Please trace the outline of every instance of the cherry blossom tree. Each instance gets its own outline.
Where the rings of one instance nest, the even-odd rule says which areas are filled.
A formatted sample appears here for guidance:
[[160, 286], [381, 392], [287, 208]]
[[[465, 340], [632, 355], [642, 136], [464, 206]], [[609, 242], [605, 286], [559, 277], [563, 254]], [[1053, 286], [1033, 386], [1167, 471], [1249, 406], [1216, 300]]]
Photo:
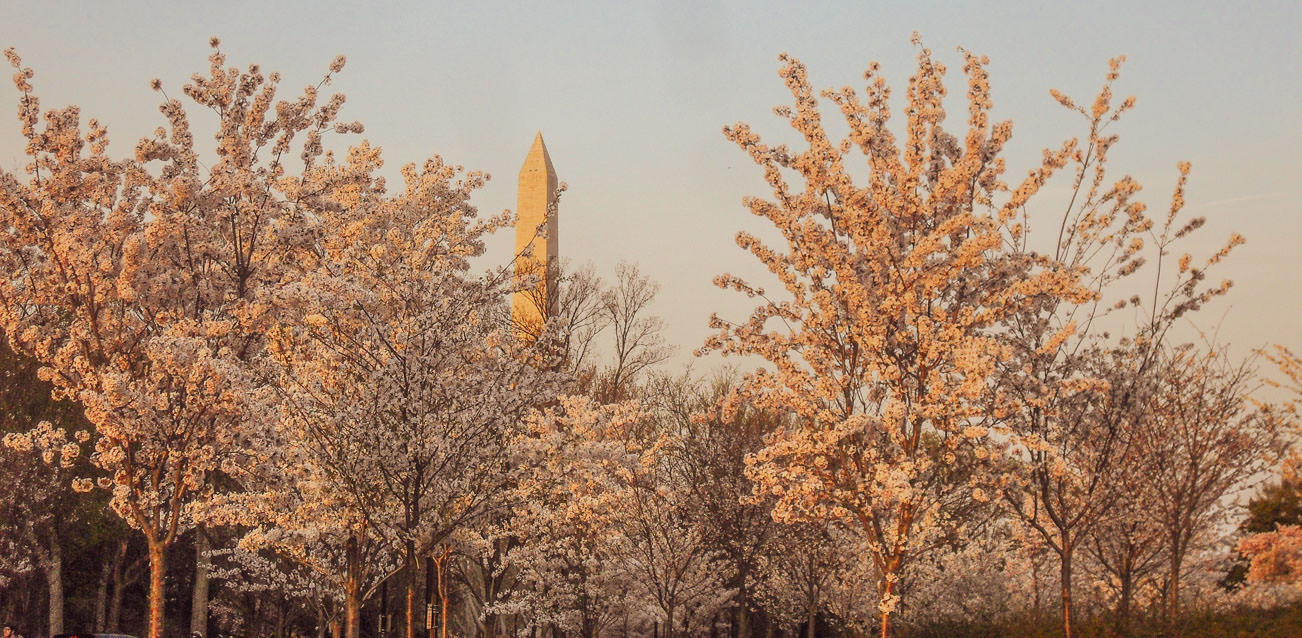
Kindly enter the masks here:
[[732, 621], [738, 635], [750, 635], [752, 626], [752, 612], [759, 608], [753, 592], [756, 582], [762, 578], [760, 564], [775, 547], [776, 524], [772, 519], [769, 499], [751, 499], [752, 483], [745, 475], [746, 457], [763, 448], [765, 435], [779, 427], [782, 418], [777, 414], [741, 404], [726, 414], [718, 406], [736, 383], [736, 375], [729, 371], [713, 378], [699, 379], [687, 374], [676, 377], [658, 375], [647, 384], [645, 399], [654, 410], [663, 427], [674, 435], [668, 452], [675, 472], [687, 491], [688, 506], [694, 511], [710, 545], [722, 553], [734, 578], [725, 585], [737, 592], [733, 600]]
[[[1203, 225], [1203, 218], [1184, 216], [1184, 195], [1190, 164], [1182, 162], [1166, 216], [1153, 220], [1138, 197], [1141, 186], [1133, 177], [1109, 178], [1109, 154], [1120, 138], [1108, 129], [1136, 104], [1133, 96], [1115, 104], [1113, 91], [1124, 57], [1113, 58], [1103, 87], [1087, 106], [1053, 89], [1050, 94], [1063, 106], [1078, 113], [1089, 125], [1085, 139], [1067, 141], [1059, 152], [1073, 183], [1065, 208], [1046, 238], [1028, 231], [1015, 238], [1018, 257], [1030, 263], [1049, 263], [1077, 274], [1087, 294], [1074, 298], [1046, 295], [1018, 309], [1008, 326], [1010, 355], [1001, 361], [1000, 384], [1019, 405], [1008, 424], [1014, 435], [1009, 453], [1023, 465], [1022, 479], [1004, 492], [1009, 511], [1038, 533], [1059, 558], [1061, 611], [1065, 635], [1072, 635], [1073, 557], [1121, 496], [1123, 462], [1136, 457], [1127, 453], [1143, 402], [1152, 386], [1160, 351], [1174, 322], [1229, 291], [1231, 281], [1207, 282], [1208, 272], [1244, 240], [1233, 233], [1222, 248], [1198, 264], [1188, 252], [1177, 256], [1180, 242]], [[1023, 223], [1028, 229], [1040, 214], [1023, 209]], [[1051, 240], [1052, 252], [1040, 255], [1034, 248]], [[1134, 295], [1135, 285], [1148, 288], [1152, 294]], [[1127, 321], [1119, 314], [1127, 308], [1134, 312]]]
[[[1297, 486], [1302, 457], [1295, 446], [1285, 460], [1282, 479], [1278, 485], [1268, 486], [1263, 494], [1249, 504], [1251, 515], [1244, 525], [1251, 533], [1240, 540], [1237, 548], [1240, 554], [1249, 559], [1247, 578], [1250, 582], [1274, 582], [1302, 585], [1302, 527], [1294, 522], [1298, 508]], [[1259, 351], [1261, 355], [1278, 367], [1281, 378], [1264, 378], [1267, 384], [1286, 393], [1278, 408], [1293, 421], [1289, 425], [1296, 429], [1302, 394], [1302, 359], [1285, 346], [1277, 344], [1268, 350]]]
[[324, 624], [335, 628], [334, 638], [359, 630], [362, 604], [383, 578], [391, 574], [397, 563], [397, 553], [371, 532], [364, 514], [332, 479], [329, 467], [318, 462], [309, 438], [289, 427], [275, 427], [293, 423], [287, 419], [249, 433], [249, 437], [258, 441], [249, 447], [258, 452], [245, 455], [241, 467], [229, 477], [240, 484], [240, 489], [228, 494], [218, 494], [203, 506], [205, 521], [237, 530], [233, 543], [211, 553], [220, 558], [216, 577], [242, 596], [270, 590], [310, 605]]
[[522, 631], [551, 628], [589, 638], [595, 638], [629, 613], [627, 605], [633, 579], [623, 568], [622, 553], [624, 547], [615, 518], [623, 513], [622, 503], [629, 498], [634, 477], [642, 471], [643, 451], [631, 432], [646, 416], [635, 402], [601, 405], [586, 397], [563, 396], [557, 404], [530, 415], [527, 428], [515, 446], [521, 472], [514, 486], [516, 509], [509, 524], [519, 543], [508, 552], [508, 563], [518, 574], [519, 584], [495, 610], [522, 615]]
[[[1119, 488], [1127, 497], [1116, 499], [1113, 505], [1092, 527], [1084, 545], [1087, 555], [1103, 575], [1114, 601], [1113, 614], [1118, 632], [1128, 632], [1132, 613], [1144, 590], [1153, 588], [1153, 579], [1161, 572], [1166, 545], [1161, 524], [1153, 514], [1154, 489], [1145, 471], [1149, 464], [1132, 459], [1121, 462], [1127, 470], [1117, 478]], [[1126, 454], [1142, 454], [1142, 446], [1135, 445]]]
[[853, 569], [854, 546], [846, 542], [844, 531], [839, 531], [828, 524], [807, 522], [780, 525], [772, 531], [769, 539], [770, 549], [759, 557], [753, 588], [755, 598], [765, 609], [770, 624], [790, 628], [793, 633], [803, 624], [805, 638], [816, 636], [818, 614], [826, 610], [835, 581], [846, 576], [847, 568]]
[[1164, 531], [1168, 563], [1167, 578], [1168, 616], [1174, 620], [1180, 613], [1180, 590], [1183, 563], [1194, 542], [1222, 522], [1230, 507], [1228, 500], [1278, 462], [1285, 445], [1281, 422], [1269, 406], [1259, 407], [1249, 398], [1255, 384], [1251, 362], [1232, 363], [1223, 349], [1209, 346], [1207, 352], [1188, 347], [1167, 352], [1161, 367], [1160, 388], [1146, 408], [1151, 417], [1142, 421], [1147, 430], [1145, 440], [1146, 473], [1156, 493], [1151, 512], [1156, 515]]
[[64, 621], [64, 538], [70, 525], [78, 522], [77, 499], [70, 484], [77, 472], [78, 461], [82, 459], [82, 446], [90, 435], [85, 429], [72, 433], [47, 421], [42, 421], [29, 430], [19, 433], [8, 433], [3, 436], [4, 449], [0, 449], [0, 459], [8, 488], [0, 519], [0, 547], [7, 565], [35, 564], [43, 572], [48, 590], [48, 627], [51, 632], [62, 632]]
[[724, 586], [732, 577], [726, 557], [710, 544], [706, 529], [695, 516], [685, 488], [670, 469], [660, 451], [670, 443], [662, 438], [645, 452], [641, 471], [634, 475], [625, 499], [621, 503], [622, 512], [612, 519], [621, 537], [623, 569], [630, 575], [634, 594], [646, 602], [647, 615], [659, 626], [661, 635], [667, 638], [696, 635], [707, 632], [720, 612], [730, 607], [735, 591]]
[[[1048, 176], [1066, 160], [1067, 151], [1052, 153], [1011, 192], [999, 179], [1005, 165], [998, 155], [1011, 134], [1011, 122], [992, 124], [984, 58], [964, 52], [968, 94], [968, 131], [961, 138], [944, 131], [944, 67], [923, 48], [906, 93], [906, 136], [899, 142], [888, 129], [890, 92], [875, 65], [869, 69], [866, 99], [849, 88], [823, 93], [843, 114], [850, 135], [839, 143], [829, 137], [803, 65], [784, 55], [782, 73], [796, 105], [778, 109], [809, 147], [800, 152], [766, 144], [744, 123], [724, 130], [764, 171], [773, 199], [749, 198], [746, 206], [775, 225], [784, 244], [777, 248], [744, 231], [736, 242], [757, 257], [782, 284], [787, 298], [768, 297], [763, 289], [730, 274], [717, 277], [716, 284], [764, 299], [747, 321], [734, 324], [712, 316], [711, 325], [720, 331], [701, 350], [760, 357], [772, 367], [749, 374], [738, 392], [763, 408], [792, 413], [798, 424], [779, 431], [751, 461], [748, 473], [761, 493], [775, 496], [778, 520], [831, 519], [856, 527], [877, 570], [881, 636], [889, 636], [901, 570], [923, 553], [934, 536], [960, 525], [952, 510], [989, 499], [996, 466], [972, 468], [965, 482], [943, 479], [961, 452], [973, 459], [990, 459], [1002, 453], [992, 435], [1008, 416], [1008, 399], [992, 389], [998, 360], [1007, 354], [1001, 339], [1005, 323], [1017, 310], [1046, 295], [1084, 302], [1088, 293], [1076, 284], [1075, 275], [1052, 264], [1030, 264], [1012, 258], [1008, 242], [1022, 231], [1016, 216]], [[867, 185], [855, 184], [858, 167], [847, 162], [857, 149], [868, 170]]]
[[903, 610], [901, 621], [916, 627], [928, 628], [931, 635], [944, 634], [944, 628], [965, 627], [987, 631], [1021, 610], [1027, 601], [1022, 597], [1021, 585], [1029, 575], [1025, 558], [1020, 555], [1003, 525], [986, 529], [965, 539], [962, 544], [914, 565], [904, 579], [912, 603]]
[[[486, 179], [435, 158], [403, 168], [404, 190], [387, 196], [382, 181], [368, 179], [380, 162], [378, 149], [360, 146], [351, 150], [343, 173], [358, 176], [357, 186], [322, 215], [318, 254], [306, 277], [282, 289], [283, 307], [292, 309], [272, 332], [272, 357], [284, 424], [310, 445], [312, 458], [332, 486], [347, 495], [347, 506], [361, 514], [371, 533], [400, 552], [408, 575], [415, 573], [418, 557], [429, 555], [454, 531], [487, 514], [499, 501], [495, 496], [509, 484], [509, 446], [528, 409], [551, 399], [560, 384], [550, 332], [521, 341], [508, 320], [504, 301], [512, 275], [505, 269], [471, 277], [469, 260], [483, 253], [483, 236], [510, 221], [505, 215], [480, 220], [468, 197]], [[406, 601], [407, 636], [415, 632], [415, 578], [407, 578]]]
[[[243, 389], [256, 385], [245, 364], [258, 355], [274, 312], [265, 295], [293, 274], [312, 244], [311, 221], [339, 175], [319, 167], [325, 133], [360, 131], [360, 125], [335, 122], [343, 95], [319, 102], [319, 90], [345, 62], [337, 57], [324, 79], [291, 101], [275, 101], [280, 75], [228, 67], [215, 38], [208, 73], [194, 75], [181, 92], [216, 121], [212, 163], [203, 162], [182, 100], [165, 95], [160, 109], [167, 124], [137, 144], [133, 156], [118, 160], [108, 157], [108, 130], [93, 118], [84, 132], [75, 105], [42, 113], [31, 82], [33, 74], [11, 49], [5, 55], [15, 68], [21, 130], [27, 141], [25, 176], [0, 173], [0, 210], [6, 230], [0, 250], [0, 319], [14, 347], [37, 357], [59, 396], [79, 400], [96, 432], [92, 462], [104, 471], [98, 485], [112, 491], [112, 507], [147, 539], [150, 561], [150, 637], [163, 636], [165, 550], [191, 522], [189, 506], [212, 491], [210, 479], [237, 449], [244, 423], [255, 420]], [[289, 171], [294, 160], [303, 162], [298, 173]]]
[[1281, 582], [1302, 586], [1302, 526], [1294, 525], [1281, 525], [1274, 531], [1256, 533], [1241, 539], [1238, 545], [1238, 551], [1251, 560], [1247, 577], [1250, 582]]
[[4, 343], [0, 343], [0, 429], [3, 444], [0, 448], [0, 471], [5, 475], [0, 483], [9, 487], [0, 498], [0, 561], [6, 570], [23, 565], [35, 565], [43, 572], [48, 592], [48, 628], [53, 633], [62, 632], [64, 621], [64, 584], [65, 546], [80, 539], [68, 533], [73, 526], [98, 520], [93, 514], [97, 501], [74, 492], [72, 480], [86, 477], [89, 469], [84, 452], [89, 446], [90, 432], [79, 407], [73, 401], [52, 401], [50, 384], [37, 378], [40, 365], [36, 360], [16, 353]]

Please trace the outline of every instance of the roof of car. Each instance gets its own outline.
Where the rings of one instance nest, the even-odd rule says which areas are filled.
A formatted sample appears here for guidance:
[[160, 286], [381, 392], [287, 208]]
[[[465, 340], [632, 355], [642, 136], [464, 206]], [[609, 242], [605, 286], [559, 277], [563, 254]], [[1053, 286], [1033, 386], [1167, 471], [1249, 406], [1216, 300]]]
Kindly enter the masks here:
[[135, 638], [137, 637], [125, 634], [95, 633], [88, 633], [57, 634], [53, 638]]

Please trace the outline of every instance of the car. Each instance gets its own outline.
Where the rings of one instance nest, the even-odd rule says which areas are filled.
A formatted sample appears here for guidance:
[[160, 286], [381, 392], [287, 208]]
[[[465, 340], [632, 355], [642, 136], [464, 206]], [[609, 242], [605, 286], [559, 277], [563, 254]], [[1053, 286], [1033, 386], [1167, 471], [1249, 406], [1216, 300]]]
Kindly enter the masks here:
[[52, 638], [137, 638], [134, 636], [123, 634], [101, 633], [95, 633], [88, 632], [84, 633], [58, 634]]

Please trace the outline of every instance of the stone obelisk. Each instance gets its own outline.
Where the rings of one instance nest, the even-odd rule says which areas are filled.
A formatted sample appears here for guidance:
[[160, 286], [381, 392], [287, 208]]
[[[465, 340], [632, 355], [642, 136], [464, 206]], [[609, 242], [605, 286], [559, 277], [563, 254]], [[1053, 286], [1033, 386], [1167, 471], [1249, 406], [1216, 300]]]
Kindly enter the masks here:
[[537, 277], [537, 285], [519, 290], [513, 295], [512, 318], [518, 329], [527, 336], [536, 338], [555, 304], [557, 262], [558, 258], [557, 176], [540, 132], [535, 138], [519, 174], [516, 232], [516, 280]]

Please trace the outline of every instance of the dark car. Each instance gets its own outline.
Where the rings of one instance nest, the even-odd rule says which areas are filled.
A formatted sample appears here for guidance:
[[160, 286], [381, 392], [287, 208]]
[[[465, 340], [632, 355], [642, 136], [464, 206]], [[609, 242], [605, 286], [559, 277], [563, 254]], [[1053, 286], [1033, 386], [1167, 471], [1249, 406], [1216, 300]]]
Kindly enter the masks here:
[[53, 638], [137, 638], [134, 636], [123, 634], [97, 633], [91, 633], [56, 634]]

